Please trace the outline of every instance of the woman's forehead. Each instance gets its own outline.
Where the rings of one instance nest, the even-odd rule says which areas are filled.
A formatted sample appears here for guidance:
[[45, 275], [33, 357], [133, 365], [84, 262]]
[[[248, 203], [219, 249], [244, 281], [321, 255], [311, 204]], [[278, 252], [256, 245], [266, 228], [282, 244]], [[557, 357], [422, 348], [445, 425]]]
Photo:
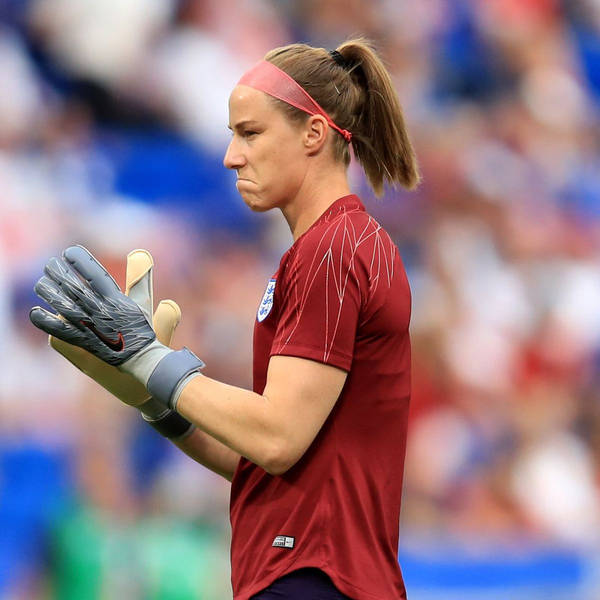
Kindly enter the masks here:
[[238, 85], [232, 90], [229, 100], [229, 111], [231, 117], [242, 118], [246, 119], [253, 118], [258, 118], [262, 116], [266, 116], [272, 112], [274, 108], [267, 95], [263, 92], [244, 85]]

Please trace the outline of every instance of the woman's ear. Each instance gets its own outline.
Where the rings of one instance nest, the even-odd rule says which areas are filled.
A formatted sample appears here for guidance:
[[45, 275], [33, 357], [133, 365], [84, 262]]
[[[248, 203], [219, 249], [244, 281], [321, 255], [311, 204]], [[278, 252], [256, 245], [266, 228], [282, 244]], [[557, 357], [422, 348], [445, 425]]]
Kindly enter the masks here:
[[311, 115], [307, 120], [305, 124], [304, 135], [304, 145], [309, 154], [312, 155], [321, 151], [326, 141], [329, 127], [325, 118], [321, 115]]

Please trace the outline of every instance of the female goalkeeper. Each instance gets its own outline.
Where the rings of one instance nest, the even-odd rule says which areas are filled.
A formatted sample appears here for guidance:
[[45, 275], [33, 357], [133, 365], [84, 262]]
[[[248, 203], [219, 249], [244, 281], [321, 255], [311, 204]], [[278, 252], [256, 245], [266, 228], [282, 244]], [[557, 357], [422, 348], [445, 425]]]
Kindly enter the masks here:
[[[141, 381], [156, 400], [169, 406], [196, 427], [176, 444], [196, 460], [231, 481], [232, 577], [235, 600], [342, 598], [365, 600], [401, 599], [406, 597], [397, 555], [400, 506], [410, 387], [410, 290], [397, 247], [350, 189], [347, 176], [351, 149], [378, 195], [386, 182], [412, 188], [418, 183], [417, 167], [400, 106], [389, 75], [379, 57], [363, 39], [346, 41], [334, 51], [297, 44], [275, 49], [240, 79], [229, 100], [229, 126], [233, 135], [224, 159], [225, 166], [237, 172], [237, 189], [252, 211], [281, 210], [295, 240], [269, 281], [257, 311], [253, 353], [253, 391], [237, 388], [200, 374], [201, 362], [187, 349], [175, 352], [157, 342], [147, 319], [136, 318], [136, 302], [98, 282], [98, 264], [80, 248], [68, 248], [60, 262], [45, 269], [60, 300], [44, 295], [64, 319], [36, 308], [31, 312], [34, 323], [53, 335], [84, 348]], [[75, 279], [83, 280], [87, 289], [79, 290]]]

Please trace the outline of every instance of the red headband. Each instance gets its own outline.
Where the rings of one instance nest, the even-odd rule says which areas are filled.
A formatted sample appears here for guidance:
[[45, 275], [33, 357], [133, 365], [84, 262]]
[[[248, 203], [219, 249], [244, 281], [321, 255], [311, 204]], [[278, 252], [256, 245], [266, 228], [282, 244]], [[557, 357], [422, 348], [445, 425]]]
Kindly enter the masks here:
[[253, 67], [242, 76], [238, 84], [254, 88], [295, 107], [311, 115], [319, 114], [327, 120], [328, 125], [341, 134], [349, 144], [352, 138], [352, 133], [337, 126], [330, 117], [321, 107], [293, 78], [270, 62], [263, 60]]

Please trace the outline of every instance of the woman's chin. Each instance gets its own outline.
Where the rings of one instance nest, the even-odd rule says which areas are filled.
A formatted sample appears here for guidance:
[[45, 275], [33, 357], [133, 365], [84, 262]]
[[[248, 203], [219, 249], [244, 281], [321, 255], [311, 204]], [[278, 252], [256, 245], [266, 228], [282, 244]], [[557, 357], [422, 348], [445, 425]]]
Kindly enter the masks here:
[[274, 207], [266, 205], [257, 202], [254, 203], [246, 202], [250, 209], [254, 212], [265, 212]]
[[240, 194], [246, 205], [254, 212], [264, 212], [274, 207], [256, 194], [240, 191]]

